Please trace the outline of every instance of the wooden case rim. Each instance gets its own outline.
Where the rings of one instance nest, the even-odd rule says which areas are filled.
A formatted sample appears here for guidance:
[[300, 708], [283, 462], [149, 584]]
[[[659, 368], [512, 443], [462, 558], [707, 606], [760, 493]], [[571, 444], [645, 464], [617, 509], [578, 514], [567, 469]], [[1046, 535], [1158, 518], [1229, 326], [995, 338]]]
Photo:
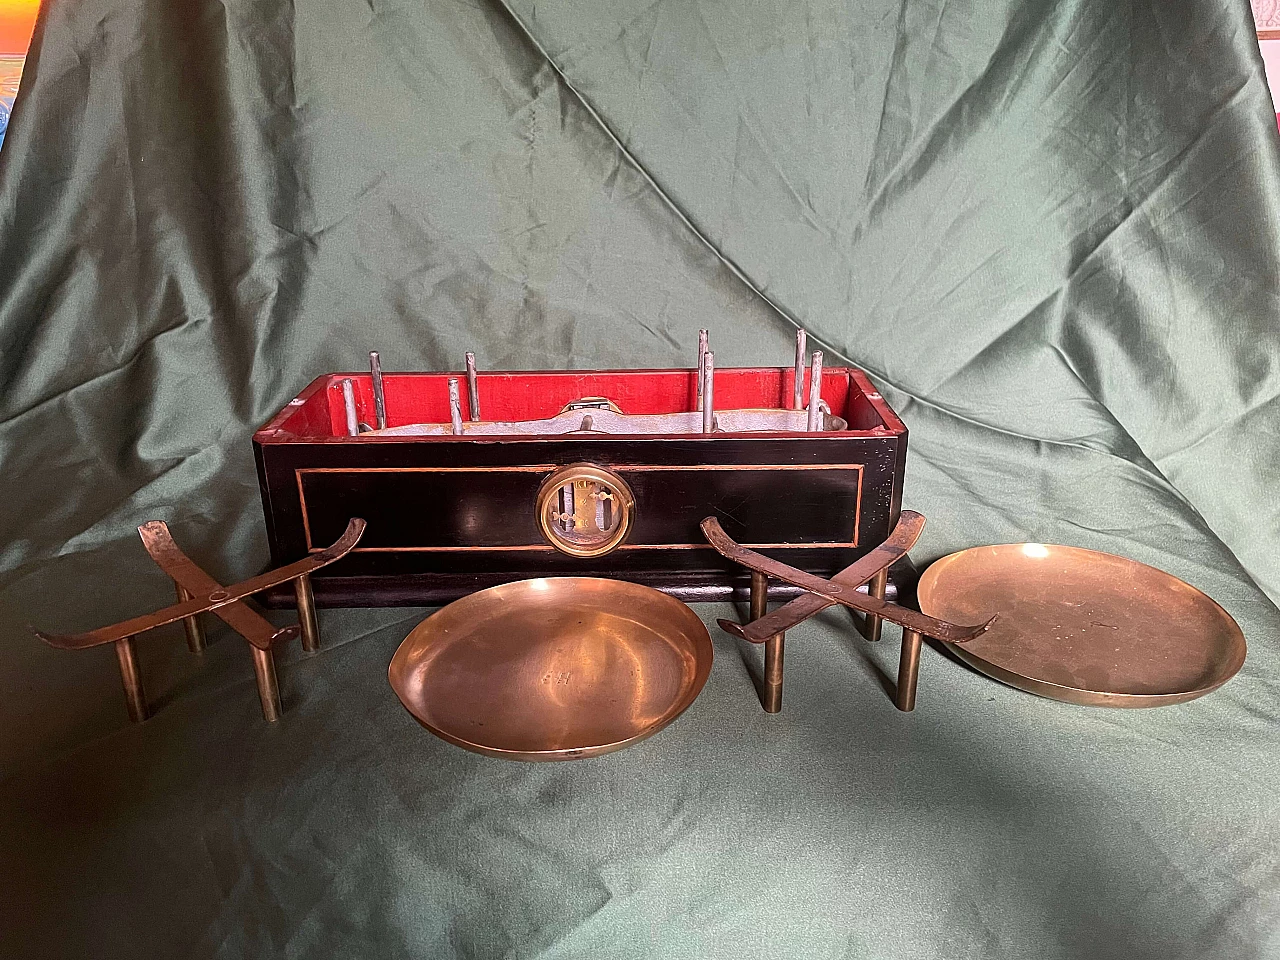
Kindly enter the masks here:
[[[358, 442], [362, 444], [462, 442], [478, 443], [539, 441], [560, 435], [449, 436], [345, 436], [296, 434], [284, 430], [282, 425], [316, 394], [343, 378], [369, 378], [368, 372], [323, 374], [315, 379], [253, 434], [253, 441], [260, 444], [298, 443], [343, 444]], [[844, 373], [867, 401], [881, 421], [882, 426], [865, 429], [851, 429], [838, 434], [827, 433], [817, 434], [824, 439], [904, 435], [908, 430], [864, 372], [855, 367], [832, 367], [825, 371], [826, 375]], [[781, 431], [765, 433], [751, 432], [703, 434], [609, 434], [591, 438], [606, 442], [617, 439], [634, 440], [642, 438], [648, 440], [676, 439], [712, 442], [722, 439], [815, 439], [815, 434], [802, 431]], [[618, 375], [637, 376], [648, 374], [690, 374], [686, 367], [634, 370], [486, 371], [480, 376], [572, 376], [587, 373], [598, 376]], [[453, 375], [451, 371], [386, 373], [387, 378], [416, 377], [435, 378]], [[730, 369], [743, 372], [788, 371], [784, 368], [755, 367]]]

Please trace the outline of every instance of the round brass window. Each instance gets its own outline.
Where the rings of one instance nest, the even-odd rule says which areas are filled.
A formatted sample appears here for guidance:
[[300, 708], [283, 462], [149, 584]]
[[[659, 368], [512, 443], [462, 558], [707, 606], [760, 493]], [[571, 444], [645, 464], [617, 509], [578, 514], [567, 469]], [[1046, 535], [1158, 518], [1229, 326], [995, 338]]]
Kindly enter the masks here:
[[604, 468], [583, 463], [563, 467], [547, 478], [539, 489], [536, 506], [540, 528], [544, 536], [557, 550], [572, 556], [586, 558], [602, 556], [617, 548], [627, 537], [634, 515], [634, 498], [630, 489], [622, 479]]

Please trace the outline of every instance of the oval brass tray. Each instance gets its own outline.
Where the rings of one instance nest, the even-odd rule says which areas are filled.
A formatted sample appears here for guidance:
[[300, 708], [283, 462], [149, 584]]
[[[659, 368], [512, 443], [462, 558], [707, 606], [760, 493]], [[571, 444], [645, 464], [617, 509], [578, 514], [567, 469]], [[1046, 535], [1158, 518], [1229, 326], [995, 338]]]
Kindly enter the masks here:
[[1133, 560], [1080, 548], [1039, 544], [1012, 544], [973, 548], [945, 557], [928, 568], [917, 587], [922, 612], [944, 620], [972, 623], [996, 613], [1000, 616], [988, 631], [969, 643], [948, 646], [958, 657], [976, 669], [1011, 686], [1052, 699], [1094, 706], [1149, 707], [1185, 702], [1210, 692], [1228, 681], [1243, 665], [1246, 649], [1242, 631], [1228, 613], [1202, 592], [1169, 574]]
[[707, 628], [687, 605], [654, 589], [623, 581], [577, 577], [531, 579], [483, 590], [451, 603], [417, 625], [396, 651], [389, 668], [390, 684], [411, 714], [431, 732], [465, 749], [503, 758], [535, 761], [575, 759], [617, 751], [656, 733], [677, 718], [696, 699], [709, 674], [714, 653]]

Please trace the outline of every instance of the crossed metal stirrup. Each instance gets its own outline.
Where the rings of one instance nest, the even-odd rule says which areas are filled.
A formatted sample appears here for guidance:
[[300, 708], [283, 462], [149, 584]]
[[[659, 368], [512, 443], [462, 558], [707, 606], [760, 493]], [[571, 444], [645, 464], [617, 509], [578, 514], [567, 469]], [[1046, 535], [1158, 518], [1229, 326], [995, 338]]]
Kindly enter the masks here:
[[[780, 711], [783, 673], [783, 642], [786, 631], [835, 603], [866, 614], [865, 634], [872, 640], [879, 638], [881, 620], [888, 620], [904, 628], [895, 704], [901, 711], [913, 710], [923, 635], [949, 643], [967, 643], [987, 630], [996, 617], [978, 625], [966, 626], [941, 621], [884, 599], [888, 568], [914, 545], [924, 527], [925, 517], [912, 511], [903, 511], [889, 538], [861, 559], [827, 580], [800, 570], [739, 545], [725, 533], [716, 517], [704, 518], [700, 527], [711, 546], [720, 554], [752, 570], [751, 621], [744, 625], [721, 619], [717, 623], [728, 633], [767, 647], [762, 704], [767, 712]], [[767, 580], [771, 576], [809, 592], [770, 613], [765, 613]], [[870, 583], [866, 596], [855, 592], [864, 583]]]
[[[264, 719], [274, 721], [280, 717], [280, 700], [272, 652], [273, 645], [285, 642], [302, 633], [304, 650], [318, 650], [319, 636], [309, 575], [347, 555], [357, 545], [367, 525], [363, 519], [353, 518], [337, 542], [303, 559], [229, 587], [223, 587], [178, 548], [164, 521], [151, 521], [138, 528], [143, 544], [154, 561], [174, 582], [179, 602], [161, 610], [89, 632], [75, 635], [61, 635], [35, 631], [40, 639], [59, 649], [84, 649], [114, 642], [131, 720], [139, 723], [149, 716], [133, 639], [137, 634], [183, 620], [189, 649], [199, 653], [204, 647], [204, 632], [196, 616], [211, 611], [250, 643]], [[277, 628], [243, 602], [248, 596], [293, 580], [300, 621], [296, 626]]]

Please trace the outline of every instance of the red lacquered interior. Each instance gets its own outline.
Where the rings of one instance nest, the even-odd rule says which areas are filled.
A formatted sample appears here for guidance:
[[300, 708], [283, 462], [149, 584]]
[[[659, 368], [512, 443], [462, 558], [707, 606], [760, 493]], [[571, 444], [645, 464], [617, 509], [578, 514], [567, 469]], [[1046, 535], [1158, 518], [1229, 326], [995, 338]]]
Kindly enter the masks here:
[[[663, 414], [696, 410], [696, 371], [686, 369], [664, 370], [520, 372], [490, 372], [477, 375], [481, 414], [485, 421], [533, 420], [554, 417], [570, 402], [587, 397], [607, 397], [626, 414]], [[367, 373], [322, 375], [258, 432], [259, 441], [330, 438], [348, 440], [340, 381], [352, 379], [359, 420], [372, 424], [375, 419], [371, 376]], [[448, 378], [459, 378], [463, 418], [470, 416], [464, 373], [387, 374], [383, 378], [388, 428], [415, 423], [449, 423]], [[835, 414], [847, 420], [852, 431], [897, 434], [905, 429], [862, 372], [851, 368], [830, 368], [823, 371], [821, 395]], [[715, 371], [714, 405], [716, 409], [775, 409], [789, 406], [793, 395], [794, 370], [775, 368], [730, 368]], [[452, 437], [400, 438], [393, 439], [453, 440]], [[803, 392], [808, 402], [808, 376]]]

